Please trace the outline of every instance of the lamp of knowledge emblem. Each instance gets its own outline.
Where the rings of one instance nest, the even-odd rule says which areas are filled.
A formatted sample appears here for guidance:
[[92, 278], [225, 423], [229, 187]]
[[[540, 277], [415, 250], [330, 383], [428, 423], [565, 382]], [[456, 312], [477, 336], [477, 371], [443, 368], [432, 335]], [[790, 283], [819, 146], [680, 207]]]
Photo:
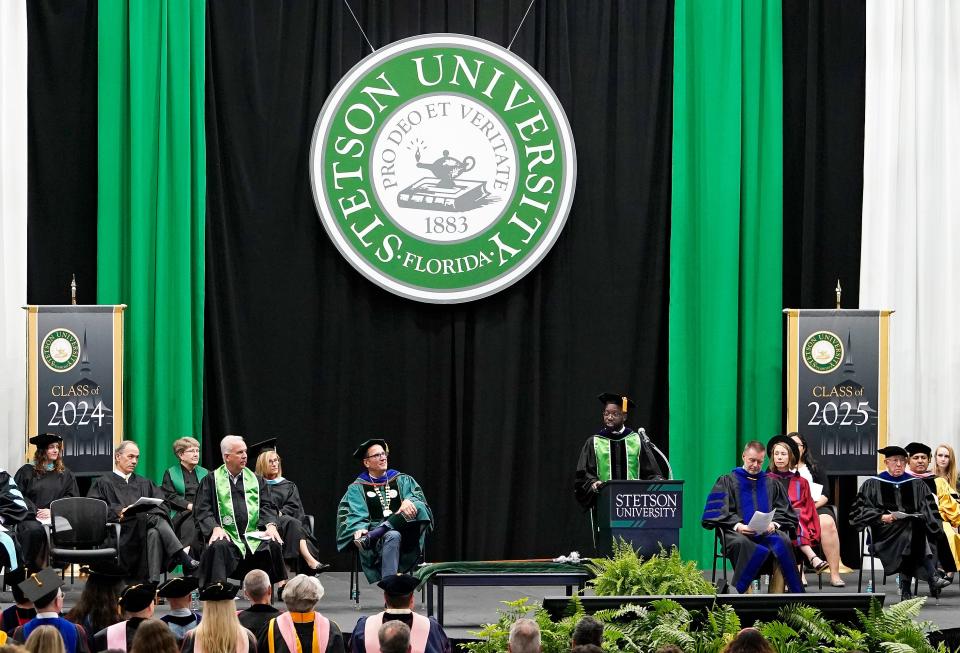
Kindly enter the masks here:
[[538, 73], [519, 57], [493, 43], [463, 35], [433, 34], [398, 41], [366, 57], [341, 80], [324, 105], [314, 131], [310, 162], [312, 188], [321, 222], [341, 254], [365, 277], [397, 295], [432, 303], [466, 302], [498, 292], [524, 276], [547, 254], [561, 232], [572, 203], [576, 172], [575, 148], [567, 119], [555, 95]]
[[43, 339], [41, 343], [41, 357], [48, 369], [55, 372], [62, 373], [70, 370], [78, 363], [80, 356], [80, 346], [77, 336], [68, 329], [59, 328], [50, 331]]
[[824, 374], [834, 371], [841, 363], [844, 355], [843, 345], [839, 337], [828, 331], [817, 331], [809, 336], [804, 342], [802, 354], [806, 366], [815, 373]]

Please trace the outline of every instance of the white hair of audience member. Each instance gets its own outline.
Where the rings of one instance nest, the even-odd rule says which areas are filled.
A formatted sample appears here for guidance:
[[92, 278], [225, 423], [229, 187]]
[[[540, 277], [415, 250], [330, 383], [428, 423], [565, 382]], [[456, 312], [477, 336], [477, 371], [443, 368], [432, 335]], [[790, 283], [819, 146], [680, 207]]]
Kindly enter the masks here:
[[224, 455], [231, 452], [234, 445], [239, 442], [243, 444], [244, 440], [241, 436], [233, 435], [227, 435], [220, 441], [220, 449], [222, 454]]
[[319, 580], [312, 576], [299, 574], [285, 584], [282, 598], [289, 611], [304, 613], [313, 611], [316, 605], [324, 595], [324, 589]]
[[411, 650], [410, 639], [410, 628], [403, 621], [391, 620], [382, 624], [378, 631], [378, 638], [381, 653], [407, 653]]
[[541, 649], [541, 643], [540, 630], [538, 624], [531, 619], [521, 618], [516, 621], [511, 627], [509, 637], [508, 650], [512, 653], [539, 653]]
[[253, 569], [246, 574], [243, 580], [243, 588], [244, 592], [251, 601], [259, 601], [264, 599], [271, 588], [271, 583], [268, 574], [262, 570], [258, 569]]

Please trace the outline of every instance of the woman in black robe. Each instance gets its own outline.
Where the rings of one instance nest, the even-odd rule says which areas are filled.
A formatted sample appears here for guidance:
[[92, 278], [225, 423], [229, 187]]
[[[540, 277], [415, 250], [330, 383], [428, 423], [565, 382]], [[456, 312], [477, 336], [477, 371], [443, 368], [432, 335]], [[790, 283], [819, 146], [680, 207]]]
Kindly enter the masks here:
[[63, 464], [63, 439], [60, 435], [47, 433], [30, 438], [30, 443], [35, 445], [34, 462], [25, 464], [16, 472], [14, 480], [31, 507], [36, 510], [38, 520], [43, 521], [49, 520], [49, 506], [52, 501], [63, 498], [80, 496], [76, 481], [71, 471]]
[[311, 574], [318, 573], [329, 566], [317, 560], [318, 548], [306, 517], [296, 484], [283, 477], [280, 458], [275, 450], [268, 450], [259, 454], [256, 464], [256, 473], [264, 479], [271, 494], [272, 499], [278, 510], [279, 518], [278, 528], [283, 540], [283, 557], [289, 567], [300, 573]]
[[171, 516], [173, 529], [185, 547], [189, 547], [197, 558], [202, 547], [201, 537], [193, 513], [193, 507], [200, 481], [210, 472], [199, 464], [200, 452], [200, 442], [188, 436], [177, 439], [172, 445], [179, 462], [165, 471], [162, 481], [161, 488], [164, 492], [167, 505], [172, 509]]

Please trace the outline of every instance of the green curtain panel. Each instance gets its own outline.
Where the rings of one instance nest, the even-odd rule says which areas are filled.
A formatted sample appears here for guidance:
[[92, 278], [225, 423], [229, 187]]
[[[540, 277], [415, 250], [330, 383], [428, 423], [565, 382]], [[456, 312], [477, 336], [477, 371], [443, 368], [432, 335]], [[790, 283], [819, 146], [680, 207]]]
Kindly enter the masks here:
[[174, 458], [169, 443], [184, 434], [199, 437], [202, 419], [205, 187], [204, 93], [205, 3], [201, 0], [100, 0], [98, 7], [98, 302], [127, 304], [125, 351], [125, 435], [139, 444], [142, 453], [139, 473], [157, 480]]
[[682, 545], [684, 557], [710, 564], [714, 536], [700, 527], [700, 518], [705, 498], [715, 479], [739, 464], [739, 447], [750, 439], [764, 440], [780, 430], [781, 404], [782, 144], [781, 6], [778, 1], [677, 0], [675, 18], [674, 108], [669, 329], [669, 399], [670, 449], [676, 477], [686, 480]]

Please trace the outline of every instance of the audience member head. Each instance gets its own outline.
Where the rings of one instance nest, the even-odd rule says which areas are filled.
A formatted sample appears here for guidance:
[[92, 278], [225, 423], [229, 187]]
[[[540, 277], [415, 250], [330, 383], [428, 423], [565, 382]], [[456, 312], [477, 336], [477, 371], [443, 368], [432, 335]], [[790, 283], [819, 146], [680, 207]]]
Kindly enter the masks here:
[[276, 450], [267, 450], [259, 454], [257, 458], [255, 470], [257, 474], [265, 479], [273, 479], [282, 477], [282, 467], [281, 460]]
[[270, 605], [272, 602], [272, 585], [266, 572], [259, 569], [253, 569], [244, 576], [243, 583], [243, 592], [252, 604]]
[[934, 470], [937, 476], [944, 478], [948, 483], [951, 488], [956, 488], [958, 475], [957, 466], [956, 455], [953, 448], [949, 444], [941, 443], [936, 449], [934, 459]]
[[911, 442], [904, 447], [908, 456], [908, 466], [911, 473], [916, 474], [923, 474], [927, 472], [929, 465], [932, 452], [931, 448], [925, 444], [918, 442]]
[[167, 599], [169, 606], [172, 610], [179, 609], [189, 608], [191, 603], [191, 593], [198, 588], [198, 578], [191, 576], [175, 577], [169, 579], [158, 587], [157, 596]]
[[183, 466], [191, 470], [199, 464], [200, 452], [200, 442], [191, 436], [184, 436], [174, 441], [172, 446], [175, 454]]
[[62, 610], [64, 597], [61, 590], [62, 582], [58, 573], [50, 567], [32, 575], [19, 583], [19, 588], [25, 598], [33, 602], [34, 606], [38, 613], [54, 612], [59, 615]]
[[419, 583], [416, 577], [405, 574], [398, 574], [382, 579], [377, 585], [384, 590], [385, 604], [387, 608], [396, 609], [413, 609], [414, 603], [413, 595], [415, 590]]
[[282, 598], [289, 612], [304, 613], [313, 612], [317, 604], [324, 595], [324, 589], [319, 580], [312, 576], [299, 574], [285, 584]]
[[203, 603], [203, 617], [195, 631], [195, 650], [200, 649], [207, 653], [233, 653], [247, 637], [247, 632], [241, 625], [237, 617], [235, 601], [238, 586], [226, 581], [219, 581], [200, 590], [200, 598]]
[[403, 622], [397, 620], [393, 620], [382, 624], [378, 631], [378, 637], [381, 653], [409, 653], [412, 649], [410, 642], [410, 628]]
[[737, 636], [723, 649], [723, 653], [775, 653], [775, 650], [765, 637], [756, 628], [745, 628], [739, 632]]
[[65, 648], [63, 639], [58, 630], [54, 626], [44, 625], [36, 628], [31, 632], [25, 643], [25, 647], [29, 653], [65, 653]]
[[798, 446], [792, 438], [784, 435], [776, 435], [768, 441], [766, 449], [770, 457], [769, 469], [779, 472], [788, 472], [795, 468], [800, 455]]
[[176, 638], [165, 622], [158, 620], [148, 620], [138, 627], [134, 636], [130, 653], [177, 653], [179, 649]]
[[599, 646], [594, 644], [582, 644], [574, 646], [570, 649], [571, 653], [603, 653], [603, 649]]
[[580, 619], [574, 628], [571, 638], [571, 645], [575, 646], [587, 644], [601, 645], [603, 638], [603, 627], [602, 623], [592, 616], [586, 615]]
[[45, 433], [30, 438], [30, 443], [36, 446], [34, 454], [34, 468], [37, 473], [42, 475], [49, 471], [59, 472], [63, 472], [65, 468], [63, 461], [63, 439], [61, 435], [50, 433]]
[[539, 653], [541, 649], [540, 630], [538, 625], [535, 621], [525, 618], [520, 618], [511, 626], [509, 635], [508, 648], [508, 653]]
[[22, 608], [34, 608], [33, 602], [26, 598], [22, 590], [19, 586], [19, 582], [13, 582], [11, 588], [12, 596], [16, 605]]
[[120, 587], [123, 575], [117, 570], [104, 569], [102, 570], [90, 570], [83, 590], [77, 602], [68, 614], [66, 618], [72, 622], [82, 624], [86, 621], [94, 633], [121, 620], [121, 611], [119, 605]]
[[884, 462], [890, 475], [894, 477], [898, 477], [903, 475], [906, 469], [907, 453], [905, 449], [894, 445], [890, 445], [886, 447], [878, 449], [878, 453], [884, 456]]
[[742, 453], [743, 469], [750, 474], [758, 474], [761, 472], [765, 456], [765, 447], [760, 441], [752, 440], [747, 443], [744, 448]]
[[134, 472], [138, 463], [140, 452], [136, 443], [130, 440], [122, 440], [114, 451], [114, 466], [116, 470], [126, 475]]
[[228, 470], [234, 475], [240, 472], [241, 469], [246, 466], [247, 458], [247, 445], [242, 437], [235, 435], [227, 435], [221, 440], [220, 447], [224, 463]]
[[791, 432], [786, 435], [798, 445], [799, 455], [798, 466], [806, 465], [810, 470], [811, 474], [815, 473], [818, 469], [818, 465], [814, 455], [810, 450], [805, 436], [798, 432]]
[[137, 583], [128, 586], [121, 592], [118, 601], [127, 618], [140, 618], [149, 619], [154, 615], [155, 607], [156, 592], [157, 587], [155, 583]]

